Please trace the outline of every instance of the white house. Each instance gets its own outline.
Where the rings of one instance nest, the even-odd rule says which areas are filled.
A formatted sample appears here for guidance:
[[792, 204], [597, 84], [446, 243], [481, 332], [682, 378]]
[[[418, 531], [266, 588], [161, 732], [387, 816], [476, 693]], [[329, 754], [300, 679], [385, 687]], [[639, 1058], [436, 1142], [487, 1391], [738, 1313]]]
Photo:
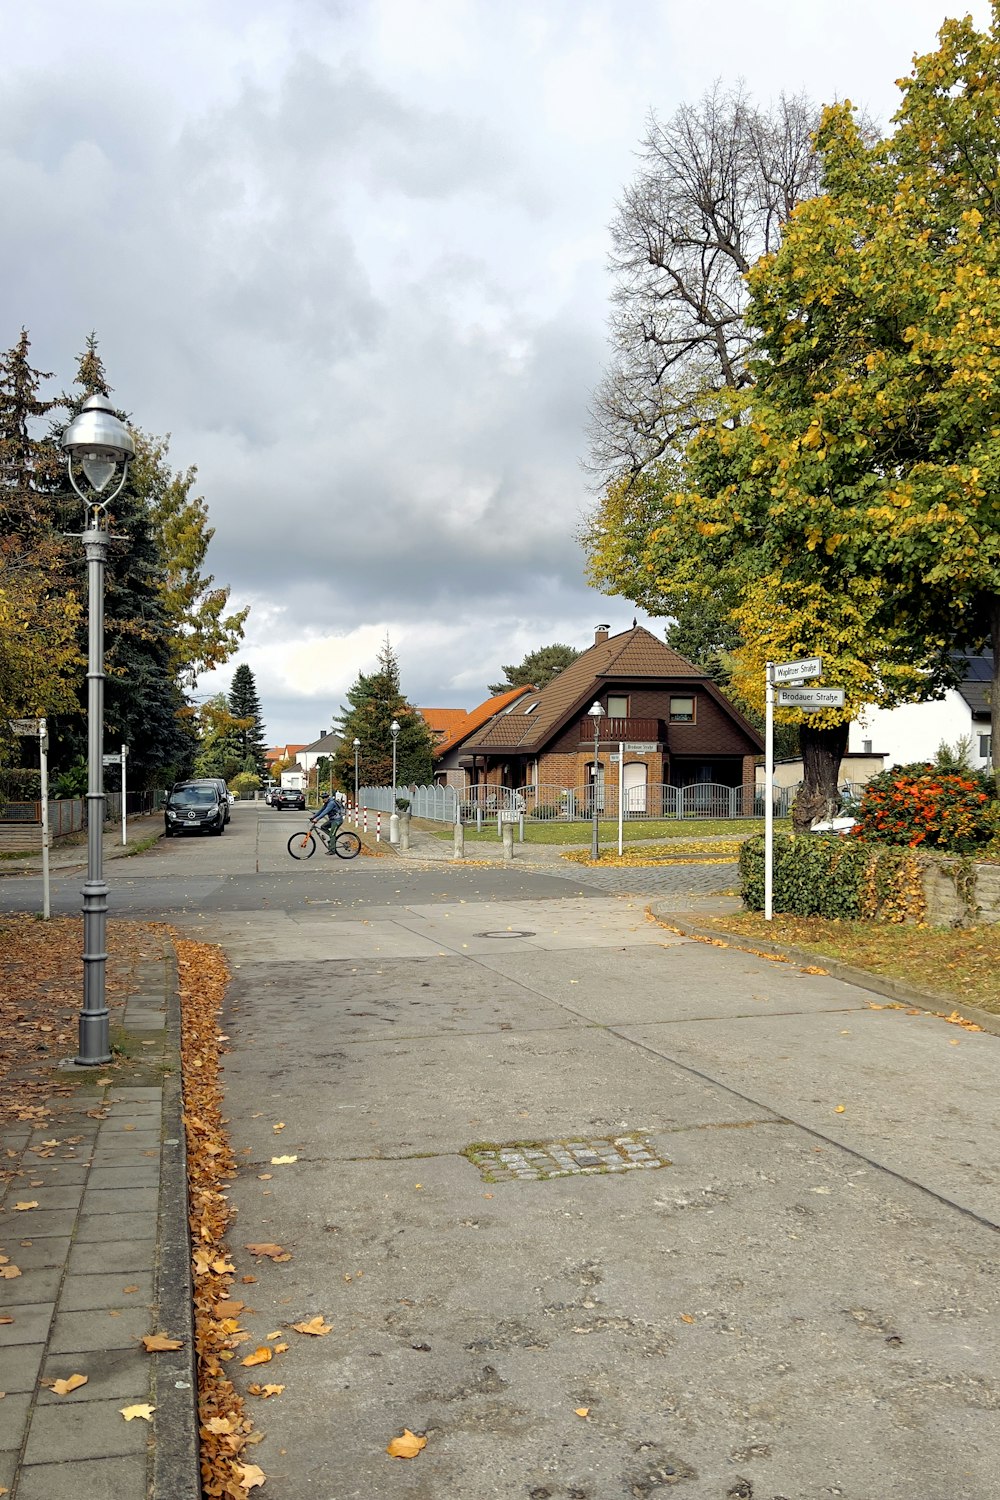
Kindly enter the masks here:
[[341, 744], [341, 736], [331, 731], [322, 735], [315, 741], [299, 750], [296, 757], [296, 768], [301, 768], [307, 778], [309, 773], [313, 770], [321, 758], [332, 758]]
[[848, 750], [852, 754], [883, 753], [885, 766], [933, 760], [942, 742], [954, 747], [960, 739], [972, 740], [972, 765], [986, 768], [991, 762], [989, 693], [993, 667], [992, 654], [964, 657], [963, 681], [955, 688], [948, 689], [939, 700], [884, 709], [870, 705], [850, 724]]

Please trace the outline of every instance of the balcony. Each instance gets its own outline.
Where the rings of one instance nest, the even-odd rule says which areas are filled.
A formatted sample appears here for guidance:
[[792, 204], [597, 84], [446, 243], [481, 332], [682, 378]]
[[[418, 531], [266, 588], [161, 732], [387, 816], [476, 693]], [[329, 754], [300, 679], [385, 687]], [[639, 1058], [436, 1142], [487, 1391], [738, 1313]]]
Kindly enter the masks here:
[[[618, 718], [604, 716], [598, 721], [601, 746], [626, 742], [631, 743], [660, 744], [663, 740], [661, 720], [634, 717]], [[594, 722], [588, 715], [580, 720], [579, 734], [581, 748], [593, 744]]]

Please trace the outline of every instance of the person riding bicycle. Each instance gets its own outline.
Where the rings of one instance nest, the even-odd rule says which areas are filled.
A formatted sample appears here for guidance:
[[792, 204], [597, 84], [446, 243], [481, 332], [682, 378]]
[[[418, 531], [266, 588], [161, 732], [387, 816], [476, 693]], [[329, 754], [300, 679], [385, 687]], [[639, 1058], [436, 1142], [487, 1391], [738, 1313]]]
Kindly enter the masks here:
[[327, 845], [326, 852], [331, 856], [335, 854], [336, 835], [344, 819], [343, 807], [336, 793], [332, 789], [326, 801], [310, 819], [310, 824], [324, 836]]

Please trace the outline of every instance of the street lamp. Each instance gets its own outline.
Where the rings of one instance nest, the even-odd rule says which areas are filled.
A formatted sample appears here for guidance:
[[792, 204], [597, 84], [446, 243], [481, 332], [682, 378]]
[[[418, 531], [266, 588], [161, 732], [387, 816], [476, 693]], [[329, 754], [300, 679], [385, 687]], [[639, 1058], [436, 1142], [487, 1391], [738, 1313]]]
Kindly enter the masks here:
[[359, 754], [361, 742], [359, 738], [355, 737], [353, 741], [355, 778], [355, 813], [357, 813], [359, 798]]
[[600, 722], [605, 710], [596, 700], [587, 713], [593, 720], [594, 744], [592, 778], [592, 809], [593, 817], [591, 858], [596, 861], [599, 857], [599, 841], [598, 776], [599, 765], [598, 760], [600, 736]]
[[392, 782], [394, 794], [397, 780], [397, 742], [401, 727], [395, 718], [390, 725], [390, 731], [392, 738]]
[[[94, 393], [85, 400], [81, 410], [64, 431], [61, 439], [71, 485], [85, 506], [85, 528], [82, 536], [88, 569], [88, 709], [87, 877], [83, 890], [83, 950], [84, 982], [83, 1007], [79, 1022], [79, 1054], [74, 1061], [79, 1065], [94, 1066], [110, 1062], [109, 1015], [106, 1003], [106, 927], [108, 887], [103, 876], [103, 830], [105, 807], [103, 780], [104, 649], [104, 581], [108, 550], [108, 507], [124, 488], [129, 462], [135, 453], [135, 444], [106, 396]], [[81, 489], [73, 464], [82, 470], [87, 489]], [[119, 470], [118, 482], [109, 491], [108, 486]]]

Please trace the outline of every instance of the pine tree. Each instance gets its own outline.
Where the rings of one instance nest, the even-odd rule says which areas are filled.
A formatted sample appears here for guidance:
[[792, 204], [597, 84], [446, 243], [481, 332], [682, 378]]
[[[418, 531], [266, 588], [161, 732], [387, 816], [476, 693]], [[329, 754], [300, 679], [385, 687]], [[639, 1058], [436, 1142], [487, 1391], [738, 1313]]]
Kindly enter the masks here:
[[[129, 479], [110, 509], [109, 530], [113, 537], [105, 584], [106, 651], [105, 732], [109, 744], [128, 743], [130, 778], [139, 786], [163, 785], [188, 771], [195, 748], [194, 730], [174, 672], [171, 643], [172, 627], [164, 603], [165, 567], [146, 505]], [[111, 394], [94, 333], [89, 335], [80, 358], [73, 390], [61, 399], [71, 421], [91, 393]], [[83, 708], [86, 687], [82, 681], [76, 714], [59, 717], [52, 726], [55, 763], [64, 765], [85, 754], [86, 723]], [[80, 502], [66, 484], [58, 498], [65, 530], [80, 524]], [[85, 594], [83, 557], [74, 553], [71, 565], [78, 594]]]
[[562, 643], [555, 643], [526, 654], [520, 665], [504, 665], [502, 669], [506, 681], [489, 685], [488, 691], [497, 696], [519, 686], [531, 686], [540, 689], [550, 682], [579, 656], [579, 650]]
[[346, 695], [350, 707], [343, 710], [334, 728], [342, 738], [334, 759], [335, 776], [342, 787], [354, 789], [354, 738], [360, 739], [359, 762], [361, 784], [389, 786], [392, 780], [392, 738], [390, 727], [394, 719], [401, 725], [396, 747], [397, 785], [428, 784], [432, 775], [432, 741], [430, 731], [418, 710], [408, 702], [401, 690], [398, 660], [387, 637], [378, 657], [378, 670], [370, 674], [361, 674]]
[[261, 706], [253, 673], [248, 665], [241, 663], [234, 674], [228, 701], [229, 710], [239, 725], [236, 731], [237, 741], [240, 747], [242, 761], [252, 760], [259, 776], [263, 777], [266, 767], [266, 738]]

